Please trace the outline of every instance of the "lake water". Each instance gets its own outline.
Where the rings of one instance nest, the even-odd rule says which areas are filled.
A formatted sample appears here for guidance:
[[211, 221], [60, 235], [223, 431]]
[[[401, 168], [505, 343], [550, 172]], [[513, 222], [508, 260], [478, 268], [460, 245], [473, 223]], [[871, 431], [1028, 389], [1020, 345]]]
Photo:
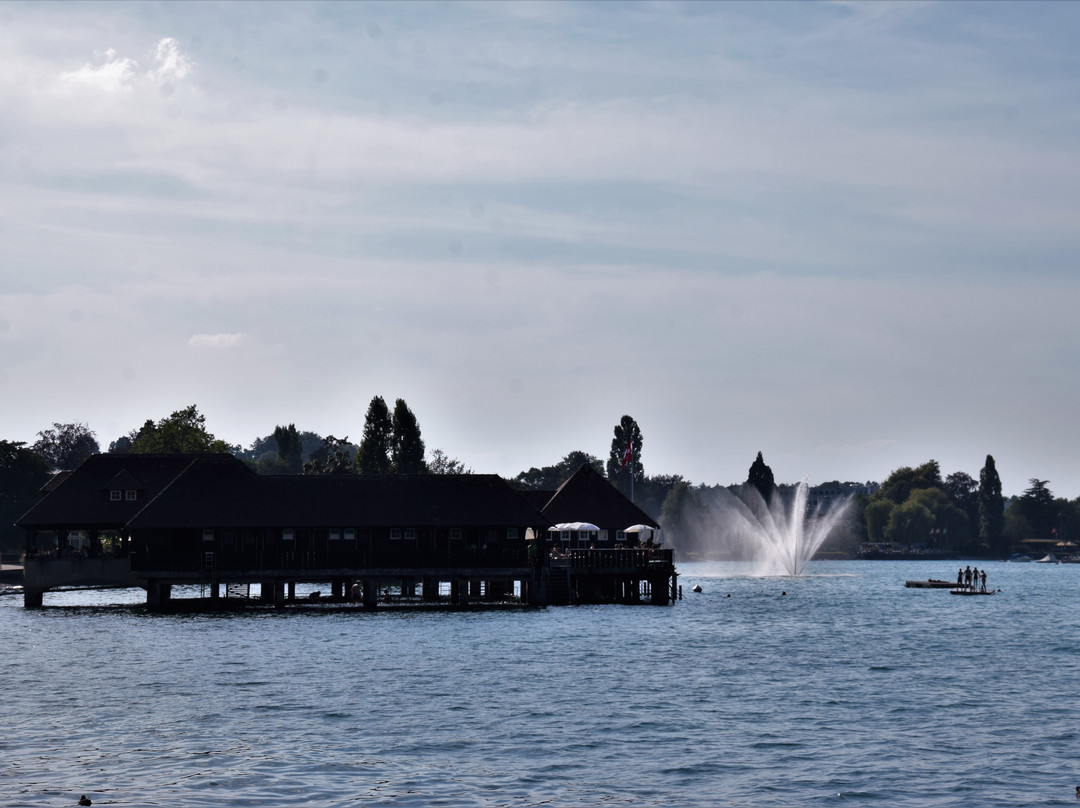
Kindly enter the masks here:
[[43, 611], [23, 611], [19, 594], [0, 595], [3, 704], [0, 740], [0, 802], [8, 806], [71, 806], [85, 792], [97, 806], [840, 806], [1075, 806], [1080, 773], [1076, 703], [1080, 672], [1080, 565], [989, 563], [988, 586], [1002, 589], [995, 597], [956, 597], [943, 590], [904, 589], [905, 579], [955, 578], [956, 566], [941, 562], [814, 562], [805, 578], [753, 578], [738, 564], [680, 564], [684, 599], [669, 607], [589, 606], [530, 611], [416, 612], [305, 611], [163, 616], [143, 612], [141, 591], [49, 593]]

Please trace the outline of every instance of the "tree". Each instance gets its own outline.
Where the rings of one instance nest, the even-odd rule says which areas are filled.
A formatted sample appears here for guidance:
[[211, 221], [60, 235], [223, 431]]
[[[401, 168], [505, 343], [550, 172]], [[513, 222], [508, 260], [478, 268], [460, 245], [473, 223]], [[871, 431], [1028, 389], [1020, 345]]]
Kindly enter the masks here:
[[1048, 486], [1049, 481], [1030, 478], [1029, 487], [1013, 504], [1010, 510], [1014, 509], [1027, 520], [1031, 527], [1034, 537], [1041, 538], [1049, 538], [1056, 526], [1058, 510], [1053, 496]]
[[579, 450], [575, 450], [566, 455], [558, 464], [544, 467], [539, 469], [535, 467], [520, 473], [508, 482], [520, 489], [529, 490], [554, 491], [583, 465], [591, 465], [598, 474], [603, 475], [603, 466], [602, 461], [588, 453]]
[[31, 448], [54, 470], [70, 470], [75, 468], [91, 455], [99, 452], [100, 448], [95, 433], [90, 430], [86, 424], [77, 422], [64, 424], [54, 422], [51, 429], [38, 432], [38, 439]]
[[764, 463], [762, 451], [759, 451], [755, 460], [750, 468], [746, 484], [757, 489], [766, 504], [770, 504], [776, 489], [773, 472], [769, 466]]
[[311, 459], [303, 465], [303, 475], [341, 475], [355, 473], [353, 458], [355, 447], [348, 442], [348, 436], [339, 439], [329, 434], [323, 440], [323, 444], [319, 449], [312, 453]]
[[391, 469], [396, 474], [419, 474], [426, 473], [427, 469], [424, 459], [425, 449], [417, 419], [402, 398], [396, 399], [392, 420]]
[[303, 463], [301, 439], [293, 423], [288, 426], [276, 426], [273, 435], [277, 452], [277, 457], [287, 474], [297, 474], [301, 472]]
[[872, 542], [879, 542], [886, 541], [886, 528], [889, 523], [892, 511], [898, 506], [890, 500], [882, 498], [878, 499], [871, 498], [865, 508], [864, 516], [866, 524], [867, 537]]
[[51, 470], [48, 463], [36, 452], [26, 447], [25, 442], [12, 442], [0, 440], [0, 549], [6, 552], [15, 552], [20, 548], [21, 534], [13, 523], [29, 510], [39, 499], [41, 490], [51, 477]]
[[466, 468], [463, 462], [455, 458], [450, 457], [440, 449], [434, 449], [431, 454], [431, 459], [427, 461], [427, 468], [430, 474], [469, 474], [473, 473], [471, 469]]
[[979, 538], [993, 549], [999, 552], [1006, 551], [1011, 546], [1003, 537], [1004, 521], [1004, 500], [1002, 496], [1001, 484], [993, 456], [988, 454], [984, 466], [981, 471], [978, 493]]
[[926, 542], [934, 523], [934, 517], [931, 511], [921, 503], [909, 500], [893, 509], [885, 532], [887, 541], [909, 545]]
[[914, 469], [907, 467], [902, 467], [894, 471], [890, 475], [873, 496], [874, 499], [888, 499], [898, 505], [904, 503], [914, 489], [937, 488], [942, 488], [943, 484], [940, 473], [940, 466], [936, 460], [932, 460]]
[[184, 409], [177, 411], [155, 423], [148, 419], [140, 429], [130, 434], [130, 452], [137, 454], [164, 453], [230, 453], [234, 448], [207, 431], [204, 416], [198, 412], [196, 405], [192, 405]]
[[944, 484], [944, 491], [953, 505], [964, 512], [968, 518], [969, 530], [973, 533], [977, 532], [978, 520], [978, 482], [965, 472], [954, 472], [946, 477]]
[[371, 401], [365, 417], [363, 436], [355, 460], [357, 472], [361, 474], [385, 474], [391, 471], [390, 453], [392, 444], [393, 424], [389, 410], [383, 398], [375, 395]]
[[[641, 431], [635, 420], [630, 415], [623, 415], [619, 423], [614, 428], [614, 434], [607, 464], [607, 477], [623, 494], [629, 496], [632, 488], [631, 478], [634, 483], [642, 482], [645, 478], [644, 470], [640, 458], [643, 440]], [[626, 459], [628, 445], [630, 449], [630, 458]]]

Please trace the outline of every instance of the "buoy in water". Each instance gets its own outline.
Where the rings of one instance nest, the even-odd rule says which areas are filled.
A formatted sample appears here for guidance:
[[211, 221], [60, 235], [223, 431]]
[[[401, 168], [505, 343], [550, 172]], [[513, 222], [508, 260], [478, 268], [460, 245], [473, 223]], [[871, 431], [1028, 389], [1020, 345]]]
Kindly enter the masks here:
[[701, 586], [699, 585], [695, 585], [692, 589], [691, 591], [695, 593], [700, 593], [703, 591]]

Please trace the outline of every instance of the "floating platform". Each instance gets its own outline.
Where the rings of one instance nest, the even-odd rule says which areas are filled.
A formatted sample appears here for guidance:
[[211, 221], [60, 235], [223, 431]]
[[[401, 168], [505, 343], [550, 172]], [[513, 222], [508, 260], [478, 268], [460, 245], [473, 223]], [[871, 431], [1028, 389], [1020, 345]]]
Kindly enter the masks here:
[[955, 582], [946, 581], [937, 579], [931, 579], [927, 580], [907, 580], [904, 587], [911, 588], [936, 589], [950, 589], [956, 586]]

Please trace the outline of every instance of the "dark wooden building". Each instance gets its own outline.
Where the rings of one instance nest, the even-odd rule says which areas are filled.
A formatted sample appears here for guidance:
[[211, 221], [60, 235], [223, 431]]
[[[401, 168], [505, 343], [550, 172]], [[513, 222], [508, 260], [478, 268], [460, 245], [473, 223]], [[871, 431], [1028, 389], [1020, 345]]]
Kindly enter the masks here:
[[[464, 605], [476, 600], [501, 601], [512, 595], [522, 602], [543, 606], [549, 601], [551, 517], [497, 475], [352, 475], [260, 476], [232, 455], [132, 455], [98, 454], [50, 486], [39, 503], [17, 522], [25, 532], [24, 603], [40, 607], [44, 591], [60, 586], [102, 584], [143, 586], [151, 608], [165, 605], [175, 585], [200, 584], [216, 599], [238, 587], [259, 584], [263, 599], [280, 605], [294, 598], [296, 583], [328, 583], [332, 600], [360, 600], [370, 608], [391, 588], [399, 598]], [[594, 586], [596, 556], [582, 568], [589, 585], [564, 589], [565, 565], [559, 567], [556, 602], [574, 602], [587, 598], [635, 601], [628, 588], [655, 579], [660, 572], [640, 550], [606, 558], [603, 575], [626, 582], [600, 589]], [[554, 509], [581, 509], [590, 495], [597, 500], [589, 514], [613, 524], [645, 516], [596, 473], [578, 472], [547, 503]]]

